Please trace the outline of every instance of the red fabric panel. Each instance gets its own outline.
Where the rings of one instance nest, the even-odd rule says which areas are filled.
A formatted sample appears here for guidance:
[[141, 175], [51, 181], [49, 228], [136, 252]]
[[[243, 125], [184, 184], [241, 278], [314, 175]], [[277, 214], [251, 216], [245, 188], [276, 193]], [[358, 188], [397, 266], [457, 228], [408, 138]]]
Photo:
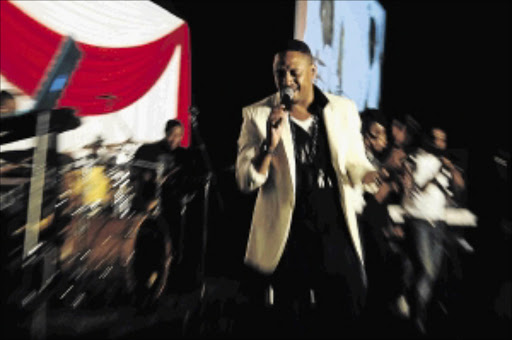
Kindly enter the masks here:
[[189, 109], [191, 104], [191, 65], [189, 40], [190, 41], [188, 24], [183, 24], [178, 30], [179, 37], [176, 39], [182, 42], [181, 48], [180, 77], [178, 91], [178, 98], [177, 117], [182, 123], [184, 127], [184, 135], [182, 143], [182, 146], [186, 147], [189, 146], [191, 139], [191, 126]]
[[[135, 102], [151, 88], [163, 73], [171, 58], [177, 45], [181, 45], [181, 59], [178, 98], [178, 117], [185, 126], [184, 146], [189, 145], [190, 127], [188, 109], [190, 105], [190, 63], [189, 30], [187, 25], [183, 24], [178, 29], [159, 39], [144, 45], [124, 48], [104, 48], [77, 42], [78, 47], [83, 53], [81, 60], [58, 104], [59, 107], [74, 107], [78, 116], [103, 114], [120, 110]], [[0, 71], [7, 79], [30, 96], [35, 95], [64, 37], [41, 24], [24, 13], [8, 1], [0, 1]]]
[[40, 24], [30, 18], [9, 2], [0, 0], [0, 71], [7, 79], [30, 96], [34, 96], [37, 91], [38, 85], [45, 72], [63, 37]]

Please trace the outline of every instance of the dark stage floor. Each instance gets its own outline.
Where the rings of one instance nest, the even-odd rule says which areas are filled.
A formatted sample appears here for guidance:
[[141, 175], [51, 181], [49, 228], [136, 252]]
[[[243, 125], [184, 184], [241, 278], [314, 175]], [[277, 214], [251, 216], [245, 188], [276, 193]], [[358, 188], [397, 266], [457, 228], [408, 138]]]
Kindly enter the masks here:
[[[115, 306], [97, 308], [81, 307], [74, 309], [70, 306], [58, 306], [48, 303], [46, 325], [46, 339], [162, 339], [185, 338], [259, 338], [266, 335], [272, 339], [274, 333], [272, 327], [277, 312], [270, 307], [265, 311], [266, 315], [261, 318], [262, 314], [254, 317], [254, 323], [259, 328], [257, 332], [243, 328], [244, 324], [241, 317], [247, 311], [239, 291], [239, 284], [236, 280], [216, 277], [208, 277], [202, 282], [188, 287], [193, 289], [171, 288], [167, 289], [153, 308], [144, 311], [139, 310], [127, 303], [119, 303]], [[460, 305], [450, 305], [445, 302], [438, 301], [433, 305], [426, 335], [419, 334], [406, 320], [398, 318], [387, 309], [371, 308], [363, 315], [360, 330], [356, 333], [358, 338], [493, 338], [507, 335], [498, 331], [510, 330], [504, 323], [496, 322], [489, 324], [490, 318], [484, 316], [485, 311], [480, 315], [470, 315], [472, 309], [469, 303]], [[344, 333], [340, 324], [340, 335], [332, 334], [336, 338], [344, 337]]]

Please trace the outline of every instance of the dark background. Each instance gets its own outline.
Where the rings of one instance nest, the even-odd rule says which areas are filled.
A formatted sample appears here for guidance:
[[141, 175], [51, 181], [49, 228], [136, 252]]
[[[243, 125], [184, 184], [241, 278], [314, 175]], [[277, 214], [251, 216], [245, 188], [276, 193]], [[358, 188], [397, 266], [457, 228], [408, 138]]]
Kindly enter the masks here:
[[[468, 157], [465, 166], [468, 191], [467, 206], [478, 216], [479, 228], [467, 232], [467, 238], [476, 249], [475, 253], [464, 259], [464, 291], [460, 308], [465, 309], [463, 320], [467, 334], [477, 336], [502, 334], [511, 330], [506, 324], [504, 314], [510, 320], [510, 139], [508, 118], [510, 41], [509, 29], [510, 7], [506, 2], [429, 2], [381, 1], [387, 13], [385, 50], [383, 68], [381, 106], [388, 119], [412, 113], [424, 127], [434, 123], [447, 129], [450, 147], [465, 151]], [[213, 164], [215, 179], [208, 229], [207, 271], [214, 275], [235, 276], [242, 263], [255, 195], [244, 195], [238, 192], [234, 179], [237, 140], [241, 123], [241, 109], [275, 91], [272, 74], [272, 54], [282, 41], [293, 37], [295, 2], [218, 2], [174, 2], [154, 1], [187, 22], [191, 31], [193, 103], [199, 108], [199, 130]], [[499, 167], [493, 158], [498, 155], [506, 160], [508, 153], [509, 168]], [[221, 198], [224, 210], [220, 208], [217, 197]]]

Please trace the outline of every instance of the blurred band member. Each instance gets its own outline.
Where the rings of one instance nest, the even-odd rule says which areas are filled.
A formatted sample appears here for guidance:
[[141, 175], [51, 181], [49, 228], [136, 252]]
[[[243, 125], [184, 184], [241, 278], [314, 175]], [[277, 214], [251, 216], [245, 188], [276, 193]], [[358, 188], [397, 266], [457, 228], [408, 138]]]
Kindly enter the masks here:
[[14, 96], [9, 92], [3, 89], [0, 93], [0, 114], [8, 114], [13, 112], [16, 111], [16, 102]]
[[135, 185], [136, 191], [132, 209], [139, 212], [147, 212], [155, 208], [159, 200], [161, 204], [161, 213], [169, 225], [174, 247], [175, 255], [179, 261], [181, 257], [183, 245], [179, 242], [184, 234], [181, 213], [183, 206], [187, 203], [188, 195], [195, 190], [193, 177], [195, 173], [194, 160], [191, 151], [180, 146], [183, 137], [184, 129], [182, 123], [175, 119], [167, 121], [165, 128], [165, 137], [160, 141], [143, 145], [136, 151], [132, 168], [132, 179]]

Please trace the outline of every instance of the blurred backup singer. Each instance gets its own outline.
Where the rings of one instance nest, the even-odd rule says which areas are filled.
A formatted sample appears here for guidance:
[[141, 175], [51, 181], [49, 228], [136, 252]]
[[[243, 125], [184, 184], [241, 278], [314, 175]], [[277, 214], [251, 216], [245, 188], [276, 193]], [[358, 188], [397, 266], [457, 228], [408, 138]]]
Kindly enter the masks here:
[[[360, 129], [361, 123], [355, 104], [346, 98], [323, 93], [313, 84], [317, 71], [308, 46], [300, 40], [290, 40], [274, 57], [273, 70], [275, 83], [279, 92], [243, 109], [243, 121], [239, 138], [236, 171], [237, 184], [244, 193], [259, 190], [254, 209], [245, 257], [245, 262], [253, 293], [258, 294], [258, 287], [270, 287], [276, 307], [291, 314], [287, 335], [301, 334], [305, 331], [345, 333], [360, 310], [365, 294], [364, 263], [355, 212], [348, 194], [349, 186], [374, 181], [377, 175], [366, 156]], [[313, 305], [317, 317], [313, 319], [306, 316]]]
[[407, 273], [408, 299], [412, 309], [412, 321], [420, 332], [425, 333], [429, 307], [443, 262], [444, 248], [447, 242], [447, 226], [444, 220], [447, 206], [453, 190], [460, 191], [464, 189], [465, 183], [462, 174], [457, 168], [446, 156], [446, 132], [440, 128], [432, 128], [426, 137], [422, 147], [412, 154], [409, 162], [410, 166], [411, 185], [404, 196], [402, 203], [405, 213], [406, 238], [408, 251], [412, 266], [412, 272]]

